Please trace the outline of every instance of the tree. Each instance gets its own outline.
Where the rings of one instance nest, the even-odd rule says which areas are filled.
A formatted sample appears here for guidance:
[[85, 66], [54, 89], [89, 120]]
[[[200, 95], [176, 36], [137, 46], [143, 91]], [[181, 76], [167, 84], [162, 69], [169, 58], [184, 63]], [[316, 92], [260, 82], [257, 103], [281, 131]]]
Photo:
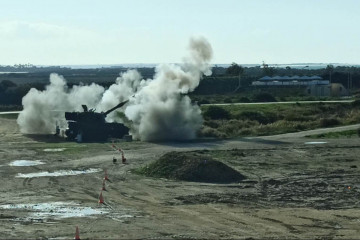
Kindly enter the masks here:
[[329, 79], [331, 85], [332, 82], [332, 75], [334, 68], [335, 67], [331, 64], [329, 64], [328, 66], [327, 64], [326, 71], [329, 75]]
[[0, 82], [0, 92], [2, 91], [6, 91], [8, 88], [15, 87], [18, 85], [9, 80], [4, 80]]
[[239, 80], [238, 86], [237, 87], [234, 91], [234, 92], [238, 91], [241, 86], [243, 85], [241, 79], [244, 73], [244, 68], [236, 63], [234, 62], [233, 62], [230, 67], [227, 68], [226, 73], [230, 75], [237, 76], [238, 76]]
[[272, 77], [275, 73], [276, 72], [274, 67], [268, 67], [270, 66], [263, 61], [262, 68], [263, 66], [263, 71], [266, 76], [268, 76]]
[[230, 67], [227, 68], [226, 73], [230, 75], [237, 76], [242, 75], [244, 72], [244, 68], [236, 63], [234, 62], [233, 62]]

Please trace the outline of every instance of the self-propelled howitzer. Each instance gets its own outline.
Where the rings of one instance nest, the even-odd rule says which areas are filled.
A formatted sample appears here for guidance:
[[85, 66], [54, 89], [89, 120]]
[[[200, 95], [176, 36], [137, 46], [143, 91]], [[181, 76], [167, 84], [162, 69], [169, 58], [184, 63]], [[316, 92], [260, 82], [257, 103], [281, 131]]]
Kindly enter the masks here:
[[67, 120], [68, 126], [65, 132], [66, 135], [69, 140], [77, 140], [78, 142], [87, 141], [104, 141], [109, 138], [123, 138], [123, 136], [128, 134], [129, 128], [120, 123], [110, 123], [105, 120], [106, 116], [110, 113], [126, 104], [129, 101], [127, 100], [120, 103], [116, 106], [104, 112], [99, 113], [92, 109], [88, 110], [87, 105], [82, 105], [84, 112], [65, 112], [65, 119]]

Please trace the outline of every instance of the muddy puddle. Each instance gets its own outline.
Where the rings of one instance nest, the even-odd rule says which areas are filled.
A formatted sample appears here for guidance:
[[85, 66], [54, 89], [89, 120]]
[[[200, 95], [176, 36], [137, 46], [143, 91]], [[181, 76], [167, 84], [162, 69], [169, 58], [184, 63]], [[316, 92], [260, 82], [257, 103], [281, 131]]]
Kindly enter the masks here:
[[45, 164], [45, 163], [39, 160], [14, 160], [16, 161], [12, 161], [9, 165], [10, 166], [34, 166], [38, 165]]
[[13, 210], [24, 210], [29, 212], [30, 217], [38, 219], [45, 219], [52, 218], [59, 219], [63, 218], [80, 217], [87, 217], [100, 214], [109, 213], [106, 209], [101, 208], [97, 209], [89, 207], [83, 207], [76, 203], [72, 202], [49, 202], [47, 203], [25, 204], [14, 204], [0, 205], [0, 209]]
[[67, 148], [48, 148], [43, 150], [45, 152], [61, 152], [65, 150]]
[[0, 205], [0, 209], [6, 210], [23, 212], [27, 212], [27, 214], [20, 218], [14, 218], [13, 221], [24, 222], [31, 221], [40, 222], [47, 221], [51, 219], [58, 220], [66, 218], [81, 217], [95, 217], [99, 215], [103, 215], [114, 220], [122, 222], [126, 219], [135, 217], [134, 216], [129, 209], [121, 208], [115, 210], [115, 208], [104, 205], [93, 207], [80, 206], [80, 204], [73, 202], [64, 202], [58, 201], [60, 202], [30, 203], [32, 204], [12, 204]]
[[104, 171], [101, 169], [89, 168], [91, 169], [79, 170], [61, 170], [53, 172], [44, 171], [44, 172], [29, 173], [23, 174], [24, 173], [19, 173], [15, 176], [18, 178], [27, 178], [46, 177], [51, 177], [70, 176], [84, 174], [96, 173], [97, 172]]

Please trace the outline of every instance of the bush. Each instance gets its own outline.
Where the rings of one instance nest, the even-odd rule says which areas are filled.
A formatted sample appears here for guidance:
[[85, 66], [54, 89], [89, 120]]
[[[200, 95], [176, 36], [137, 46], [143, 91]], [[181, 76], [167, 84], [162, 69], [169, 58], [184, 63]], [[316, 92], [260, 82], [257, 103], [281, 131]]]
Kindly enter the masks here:
[[323, 127], [330, 127], [335, 126], [340, 124], [340, 121], [338, 119], [334, 118], [321, 118], [320, 121], [320, 126]]
[[354, 106], [360, 106], [360, 99], [357, 99], [351, 103], [353, 107]]
[[202, 98], [197, 101], [197, 102], [199, 105], [204, 104], [209, 104], [210, 102], [206, 99]]
[[346, 114], [344, 114], [347, 118], [345, 122], [347, 124], [358, 124], [360, 121], [360, 110], [351, 110], [350, 112], [345, 115]]
[[206, 126], [202, 128], [199, 134], [199, 137], [203, 137], [218, 138], [223, 139], [221, 138], [226, 138], [226, 134], [221, 132], [216, 129], [209, 127]]
[[233, 137], [242, 136], [245, 134], [241, 134], [242, 131], [243, 133], [245, 129], [250, 129], [254, 127], [259, 125], [258, 121], [242, 120], [230, 119], [232, 120], [223, 120], [218, 129], [216, 129], [222, 133], [226, 134], [227, 137]]
[[246, 97], [241, 97], [237, 100], [241, 103], [249, 103], [250, 101], [250, 99]]
[[239, 113], [236, 117], [237, 119], [248, 120], [257, 121], [261, 124], [266, 124], [271, 123], [276, 121], [276, 116], [273, 114], [266, 115], [262, 112], [258, 111], [246, 111]]
[[230, 119], [231, 115], [230, 112], [223, 108], [218, 106], [209, 106], [205, 111], [203, 114], [203, 116], [207, 119]]
[[219, 126], [219, 125], [218, 121], [214, 120], [208, 120], [204, 122], [204, 126], [208, 126], [212, 128], [218, 128]]
[[310, 121], [314, 120], [314, 116], [306, 116], [302, 114], [299, 114], [295, 112], [291, 112], [287, 113], [284, 117], [284, 120], [289, 121], [298, 121], [303, 122]]
[[7, 80], [3, 80], [2, 82], [1, 80], [0, 87], [2, 90], [5, 90], [12, 87], [16, 87], [18, 85], [16, 84], [11, 81]]
[[228, 97], [224, 99], [224, 103], [232, 103], [233, 102], [231, 98]]
[[257, 102], [275, 102], [277, 101], [274, 96], [269, 93], [259, 93], [254, 96], [254, 101]]

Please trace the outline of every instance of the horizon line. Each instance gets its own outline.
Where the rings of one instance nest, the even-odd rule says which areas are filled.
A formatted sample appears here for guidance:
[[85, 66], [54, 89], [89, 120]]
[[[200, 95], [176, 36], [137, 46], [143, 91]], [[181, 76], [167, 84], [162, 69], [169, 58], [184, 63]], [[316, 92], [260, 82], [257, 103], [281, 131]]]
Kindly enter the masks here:
[[[6, 65], [0, 64], [0, 67], [14, 67], [17, 65], [27, 65], [38, 67], [87, 67], [91, 66], [96, 67], [102, 67], [100, 66], [107, 67], [118, 67], [136, 65], [144, 65], [144, 66], [148, 65], [154, 67], [163, 64], [175, 64], [180, 65], [183, 63], [144, 63], [138, 62], [140, 63], [122, 63], [106, 64], [108, 63], [100, 64], [102, 63], [94, 64], [30, 64], [32, 63], [20, 64]], [[306, 65], [326, 65], [349, 66], [356, 66], [360, 65], [360, 63], [350, 63], [328, 62], [299, 62], [297, 63], [266, 63], [267, 65], [272, 66], [277, 66], [279, 65], [284, 66], [289, 65], [287, 66]], [[240, 63], [232, 62], [230, 63], [208, 63], [213, 67], [217, 67], [218, 65], [223, 66], [228, 66], [232, 64], [233, 63], [235, 63], [241, 66], [243, 65], [254, 66], [261, 66], [264, 64], [262, 63]]]

